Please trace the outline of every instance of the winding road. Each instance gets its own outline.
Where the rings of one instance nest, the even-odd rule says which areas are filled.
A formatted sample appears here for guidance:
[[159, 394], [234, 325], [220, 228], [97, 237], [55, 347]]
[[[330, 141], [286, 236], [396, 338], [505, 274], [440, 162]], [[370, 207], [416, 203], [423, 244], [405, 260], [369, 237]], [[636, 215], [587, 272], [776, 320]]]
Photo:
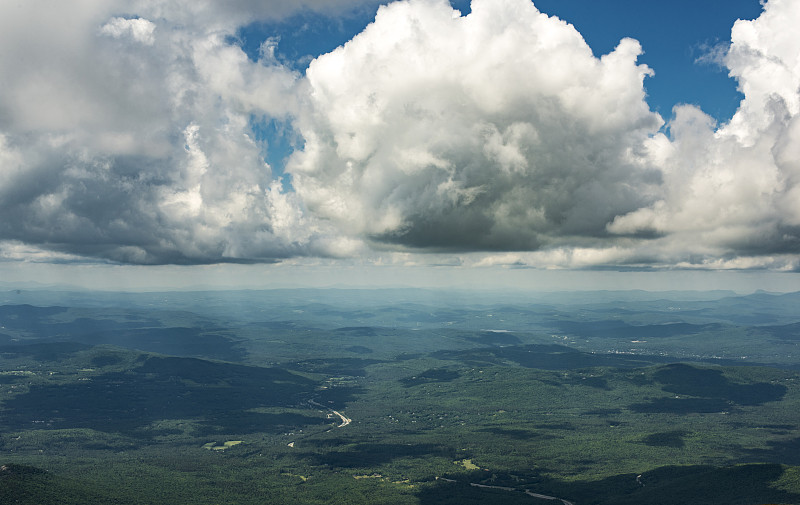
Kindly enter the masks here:
[[[537, 498], [548, 500], [560, 500], [563, 505], [574, 505], [574, 503], [564, 499], [552, 496], [535, 493], [529, 490], [522, 491], [527, 495]], [[473, 487], [493, 489], [497, 489], [512, 492], [521, 491], [512, 487], [496, 486], [473, 483], [468, 483]], [[440, 480], [453, 483], [459, 482], [455, 480], [442, 477], [436, 477], [436, 480]]]
[[337, 416], [341, 419], [341, 424], [338, 425], [339, 428], [344, 427], [351, 423], [352, 420], [341, 413], [331, 408], [325, 406], [313, 400], [308, 400], [308, 403], [324, 409]]
[[[561, 498], [535, 493], [534, 493], [529, 490], [524, 490], [524, 493], [532, 497], [548, 500], [559, 500], [565, 505], [574, 505], [573, 503], [567, 500]], [[512, 492], [514, 491], [518, 491], [517, 489], [510, 487], [496, 486], [486, 485], [474, 483], [470, 483], [470, 486], [482, 488], [498, 489]]]

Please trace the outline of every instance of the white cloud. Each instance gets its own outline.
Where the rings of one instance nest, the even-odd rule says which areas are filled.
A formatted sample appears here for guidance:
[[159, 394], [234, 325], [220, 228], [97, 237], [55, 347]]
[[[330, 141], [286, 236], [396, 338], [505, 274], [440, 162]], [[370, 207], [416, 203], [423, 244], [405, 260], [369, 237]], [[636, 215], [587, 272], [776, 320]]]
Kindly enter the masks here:
[[111, 36], [115, 38], [129, 37], [138, 42], [147, 45], [152, 45], [154, 41], [155, 24], [145, 19], [139, 18], [129, 19], [118, 17], [114, 17], [107, 23], [101, 27], [100, 33]]
[[[773, 0], [767, 4], [761, 17], [752, 21], [737, 21], [732, 32], [732, 43], [726, 61], [745, 96], [741, 106], [729, 123], [716, 128], [715, 122], [696, 107], [683, 106], [676, 109], [676, 116], [670, 127], [673, 137], [662, 163], [664, 178], [663, 195], [651, 205], [615, 219], [608, 230], [621, 234], [648, 231], [662, 235], [671, 253], [660, 260], [700, 265], [707, 268], [754, 268], [759, 265], [785, 265], [798, 264], [785, 256], [800, 254], [800, 153], [797, 147], [800, 143], [800, 39], [786, 30], [800, 21], [800, 5], [796, 2]], [[681, 259], [693, 256], [689, 262]]]
[[[227, 42], [240, 26], [264, 16], [274, 18], [308, 8], [345, 7], [359, 2], [231, 2], [147, 1], [135, 2], [79, 0], [75, 2], [48, 3], [46, 17], [39, 1], [0, 4], [0, 124], [0, 209], [4, 218], [0, 228], [0, 240], [16, 240], [64, 253], [138, 263], [240, 261], [264, 261], [297, 255], [325, 254], [325, 247], [314, 245], [318, 239], [330, 242], [332, 231], [305, 218], [286, 226], [286, 215], [302, 213], [302, 203], [296, 198], [280, 197], [269, 166], [261, 159], [265, 146], [255, 143], [250, 125], [251, 116], [284, 119], [296, 108], [298, 75], [267, 57], [254, 63], [238, 47]], [[279, 197], [288, 202], [282, 207], [274, 205]]]
[[[614, 51], [597, 59], [573, 26], [540, 13], [529, 0], [474, 0], [469, 16], [461, 16], [444, 0], [406, 0], [381, 7], [374, 23], [342, 47], [313, 61], [305, 77], [285, 67], [274, 58], [276, 39], [267, 37], [256, 62], [230, 41], [241, 26], [310, 9], [326, 12], [378, 3], [374, 0], [299, 1], [80, 0], [50, 3], [45, 17], [40, 2], [0, 3], [0, 210], [0, 257], [68, 261], [86, 257], [133, 263], [265, 262], [301, 256], [358, 257], [398, 264], [446, 263], [564, 268], [602, 265], [729, 269], [797, 269], [800, 243], [800, 42], [793, 29], [800, 21], [800, 3], [789, 0], [770, 0], [758, 20], [736, 22], [724, 61], [746, 97], [730, 123], [719, 125], [697, 107], [679, 106], [665, 136], [661, 118], [646, 105], [645, 85], [652, 70], [636, 62], [642, 49], [637, 41], [624, 38]], [[296, 192], [284, 191], [263, 159], [264, 145], [256, 142], [250, 123], [253, 116], [293, 123], [302, 146], [287, 165]]]
[[336, 223], [351, 234], [370, 237], [377, 242], [432, 249], [533, 249], [575, 238], [593, 240], [606, 234], [605, 227], [616, 215], [639, 208], [660, 180], [647, 158], [646, 143], [662, 124], [659, 116], [648, 109], [642, 83], [651, 70], [635, 62], [642, 49], [635, 40], [623, 39], [615, 51], [597, 60], [574, 27], [538, 12], [529, 0], [474, 0], [471, 14], [460, 18], [444, 0], [412, 0], [381, 7], [374, 23], [346, 45], [312, 62], [307, 73], [311, 101], [296, 125], [306, 141], [303, 152], [296, 153], [289, 166], [297, 192], [313, 212]]
[[745, 97], [740, 109], [723, 132], [741, 138], [745, 145], [750, 145], [755, 141], [755, 137], [783, 114], [788, 114], [793, 117], [800, 113], [800, 53], [798, 49], [800, 41], [792, 29], [800, 17], [800, 4], [790, 0], [771, 0], [765, 7], [761, 17], [752, 21], [737, 20], [732, 30], [732, 44], [726, 59], [731, 75], [737, 79], [739, 88]]

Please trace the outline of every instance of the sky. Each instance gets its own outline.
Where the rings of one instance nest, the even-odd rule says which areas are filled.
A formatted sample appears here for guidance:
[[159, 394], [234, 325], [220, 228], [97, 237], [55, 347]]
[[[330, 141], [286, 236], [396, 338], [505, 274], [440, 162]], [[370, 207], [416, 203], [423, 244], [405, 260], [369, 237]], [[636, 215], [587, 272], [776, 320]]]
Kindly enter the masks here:
[[234, 0], [77, 0], [73, 2], [8, 0], [0, 8], [0, 282], [62, 283], [107, 288], [263, 287], [301, 285], [421, 285], [676, 289], [710, 288], [800, 290], [800, 39], [793, 28], [800, 20], [800, 1], [725, 0], [650, 2], [631, 0], [403, 0], [392, 3], [369, 0]]

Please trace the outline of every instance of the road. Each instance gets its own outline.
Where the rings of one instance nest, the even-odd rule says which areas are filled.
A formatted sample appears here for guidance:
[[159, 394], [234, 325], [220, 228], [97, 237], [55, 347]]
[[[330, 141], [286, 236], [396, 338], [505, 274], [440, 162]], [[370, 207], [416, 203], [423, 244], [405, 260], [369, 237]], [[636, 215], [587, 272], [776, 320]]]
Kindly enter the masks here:
[[341, 424], [338, 425], [339, 428], [344, 427], [351, 423], [352, 420], [341, 413], [333, 409], [323, 405], [313, 400], [308, 400], [308, 403], [324, 409], [337, 416], [341, 419]]
[[[573, 503], [567, 500], [561, 498], [535, 493], [529, 490], [525, 490], [524, 493], [532, 497], [548, 500], [560, 500], [563, 505], [574, 505]], [[470, 486], [481, 488], [497, 489], [511, 492], [518, 491], [517, 489], [510, 487], [498, 486], [494, 486], [475, 483], [470, 483]], [[450, 479], [447, 479], [441, 478], [448, 482], [456, 482]]]
[[339, 412], [335, 410], [330, 409], [331, 412], [341, 418], [342, 423], [337, 427], [344, 427], [351, 423], [353, 421], [349, 418], [348, 418]]
[[525, 494], [534, 497], [549, 500], [560, 500], [563, 504], [564, 505], [574, 505], [573, 503], [567, 500], [551, 496], [534, 493], [528, 490], [525, 490]]

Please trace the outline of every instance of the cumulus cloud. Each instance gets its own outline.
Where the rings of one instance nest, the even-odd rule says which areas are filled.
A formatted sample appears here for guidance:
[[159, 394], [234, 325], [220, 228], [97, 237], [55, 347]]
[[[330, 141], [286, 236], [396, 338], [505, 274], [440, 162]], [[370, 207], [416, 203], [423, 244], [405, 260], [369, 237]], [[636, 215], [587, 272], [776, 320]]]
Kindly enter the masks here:
[[0, 4], [0, 114], [0, 240], [6, 241], [5, 251], [18, 251], [20, 242], [69, 257], [73, 255], [133, 263], [204, 263], [222, 261], [267, 261], [299, 255], [341, 255], [345, 249], [335, 232], [310, 218], [298, 218], [303, 203], [274, 184], [271, 168], [263, 162], [264, 145], [256, 142], [251, 127], [251, 117], [287, 118], [296, 107], [298, 75], [266, 56], [255, 63], [229, 41], [239, 27], [255, 20], [291, 14], [299, 9], [343, 7], [359, 3], [352, 0], [333, 2], [205, 2], [168, 0], [134, 2], [83, 0], [51, 3], [43, 10], [40, 2]]
[[662, 146], [663, 195], [650, 205], [616, 218], [607, 228], [617, 234], [648, 232], [665, 236], [657, 242], [662, 246], [660, 254], [652, 256], [654, 261], [717, 268], [723, 265], [741, 265], [746, 268], [798, 268], [797, 256], [800, 252], [800, 136], [800, 39], [786, 31], [791, 24], [800, 22], [800, 5], [792, 1], [771, 0], [758, 20], [737, 21], [732, 30], [732, 42], [725, 61], [745, 98], [729, 123], [717, 127], [712, 119], [696, 107], [683, 105], [675, 110], [675, 118], [670, 125], [672, 140]]
[[[128, 263], [270, 262], [300, 256], [399, 258], [410, 264], [431, 262], [483, 266], [591, 267], [596, 265], [731, 269], [799, 269], [800, 233], [800, 40], [792, 30], [800, 20], [800, 5], [790, 0], [769, 0], [760, 19], [736, 22], [727, 50], [714, 53], [737, 81], [745, 99], [729, 124], [718, 125], [698, 107], [679, 105], [669, 126], [646, 103], [647, 78], [654, 71], [636, 61], [643, 50], [637, 41], [623, 38], [613, 52], [597, 58], [573, 26], [539, 12], [530, 0], [473, 0], [470, 14], [463, 16], [445, 0], [405, 0], [380, 7], [373, 23], [343, 46], [313, 61], [303, 76], [274, 59], [276, 39], [266, 37], [257, 62], [231, 42], [238, 29], [255, 21], [281, 18], [308, 9], [330, 13], [379, 0], [238, 0], [231, 2], [172, 0], [78, 0], [50, 3], [45, 17], [39, 2], [0, 3], [0, 243], [0, 258], [64, 261], [89, 258]], [[251, 130], [254, 117], [293, 125], [300, 147], [287, 162], [292, 186], [285, 190], [264, 160], [265, 145]]]
[[594, 242], [607, 236], [606, 224], [616, 216], [639, 208], [660, 183], [660, 175], [648, 160], [648, 140], [663, 123], [646, 105], [643, 81], [652, 71], [636, 61], [641, 49], [637, 41], [624, 38], [613, 52], [597, 59], [573, 26], [541, 13], [527, 0], [473, 0], [471, 14], [462, 17], [444, 0], [412, 0], [381, 7], [373, 24], [346, 45], [312, 62], [306, 75], [310, 92], [308, 108], [296, 123], [305, 140], [305, 149], [295, 154], [289, 165], [297, 192], [313, 212], [333, 221], [349, 233], [370, 237], [374, 243], [431, 250], [529, 250], [565, 242]]
[[101, 27], [100, 32], [103, 34], [118, 38], [127, 36], [138, 42], [147, 45], [152, 45], [154, 41], [154, 36], [155, 24], [145, 19], [138, 18], [130, 19], [115, 17]]
[[351, 234], [369, 238], [374, 247], [418, 251], [521, 251], [509, 256], [486, 256], [486, 263], [513, 256], [513, 264], [584, 268], [592, 265], [796, 269], [800, 250], [800, 118], [800, 41], [789, 28], [800, 21], [800, 4], [783, 0], [771, 0], [758, 20], [737, 22], [732, 31], [732, 42], [722, 57], [745, 97], [732, 121], [721, 126], [696, 106], [679, 105], [665, 135], [661, 119], [645, 103], [646, 77], [653, 72], [636, 61], [641, 49], [636, 41], [624, 38], [613, 52], [596, 59], [574, 27], [538, 12], [528, 0], [473, 1], [471, 14], [462, 17], [444, 1], [413, 0], [382, 7], [374, 23], [346, 45], [312, 62], [306, 75], [311, 96], [297, 124], [307, 144], [289, 163], [295, 186], [309, 208]]

